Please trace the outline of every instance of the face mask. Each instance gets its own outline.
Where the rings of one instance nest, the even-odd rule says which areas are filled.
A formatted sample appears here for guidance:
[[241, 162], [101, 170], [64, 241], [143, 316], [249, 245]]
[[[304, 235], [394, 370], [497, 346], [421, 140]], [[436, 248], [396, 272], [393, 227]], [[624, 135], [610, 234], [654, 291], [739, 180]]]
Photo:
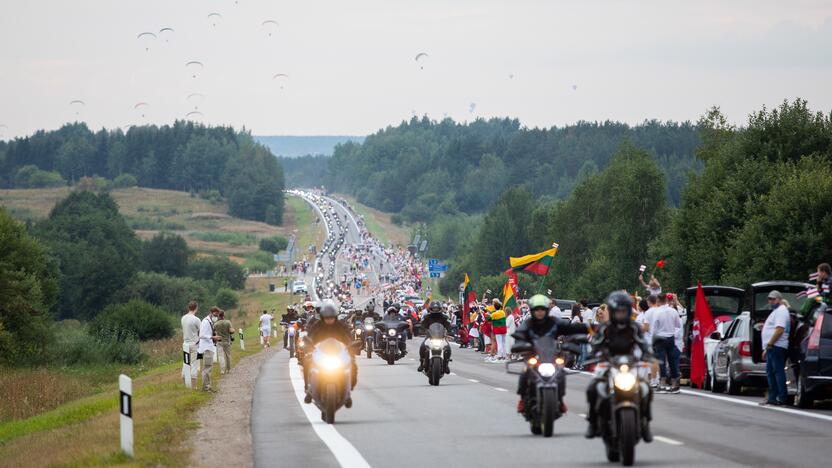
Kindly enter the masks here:
[[218, 319], [218, 317], [216, 316], [212, 316], [211, 319], [212, 322], [216, 322]]

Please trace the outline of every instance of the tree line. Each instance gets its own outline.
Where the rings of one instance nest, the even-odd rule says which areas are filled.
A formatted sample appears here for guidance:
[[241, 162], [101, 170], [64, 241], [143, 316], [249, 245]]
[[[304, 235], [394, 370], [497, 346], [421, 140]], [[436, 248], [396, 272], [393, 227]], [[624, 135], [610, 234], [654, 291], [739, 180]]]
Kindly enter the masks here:
[[488, 211], [508, 187], [522, 187], [536, 198], [545, 196], [563, 200], [574, 190], [577, 181], [606, 167], [622, 142], [628, 141], [645, 150], [658, 165], [668, 180], [665, 189], [671, 205], [678, 205], [687, 173], [701, 169], [701, 163], [692, 154], [700, 142], [696, 124], [650, 121], [634, 126], [616, 122], [580, 122], [574, 125], [544, 129], [522, 127], [517, 119], [480, 119], [466, 124], [447, 119], [436, 122], [425, 118], [414, 118], [395, 127], [389, 127], [367, 137], [363, 143], [347, 143], [337, 146], [332, 157], [314, 156], [282, 160], [290, 186], [324, 186], [335, 191], [354, 195], [359, 202], [397, 215], [399, 220], [426, 222], [444, 215], [476, 214]]
[[471, 274], [477, 292], [498, 291], [506, 279], [501, 272], [509, 266], [507, 258], [545, 250], [555, 241], [561, 246], [551, 271], [541, 284], [536, 277], [521, 277], [521, 288], [530, 294], [551, 289], [556, 297], [601, 299], [613, 289], [637, 289], [638, 266], [664, 259], [667, 266], [655, 273], [667, 291], [680, 291], [699, 282], [742, 287], [766, 279], [804, 280], [818, 263], [832, 259], [832, 115], [812, 111], [803, 99], [753, 113], [743, 127], [731, 126], [717, 107], [711, 110], [696, 123], [699, 145], [694, 152], [702, 171], [686, 173], [679, 206], [675, 208], [665, 195], [670, 179], [652, 154], [630, 142], [622, 143], [604, 170], [584, 173], [576, 178], [574, 191], [562, 200], [541, 197], [524, 187], [511, 188], [501, 193], [495, 204], [482, 216], [440, 216], [426, 228], [432, 254], [450, 260], [453, 266], [440, 285], [443, 293], [455, 297], [464, 272]]
[[217, 191], [228, 200], [230, 213], [238, 217], [276, 224], [282, 223], [284, 178], [280, 164], [267, 148], [255, 142], [249, 133], [236, 131], [229, 127], [209, 127], [178, 120], [172, 125], [157, 126], [153, 125], [131, 127], [125, 132], [120, 129], [92, 131], [83, 123], [68, 124], [55, 131], [39, 131], [32, 136], [0, 143], [0, 188], [31, 188], [73, 185], [83, 178], [101, 177], [114, 181], [116, 186], [140, 185], [144, 187], [199, 192]]

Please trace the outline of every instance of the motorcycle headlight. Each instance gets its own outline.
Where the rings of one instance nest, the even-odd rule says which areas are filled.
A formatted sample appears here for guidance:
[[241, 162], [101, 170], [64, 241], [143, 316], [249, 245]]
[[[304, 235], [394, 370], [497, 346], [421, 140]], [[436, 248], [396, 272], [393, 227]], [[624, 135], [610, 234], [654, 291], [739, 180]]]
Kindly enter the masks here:
[[623, 391], [631, 391], [635, 385], [637, 380], [635, 375], [629, 371], [627, 372], [619, 372], [615, 375], [613, 379], [615, 387]]
[[552, 377], [555, 373], [556, 369], [554, 365], [550, 363], [543, 363], [538, 366], [538, 372], [544, 377]]
[[444, 340], [435, 338], [430, 340], [430, 344], [432, 348], [440, 348], [444, 346]]
[[397, 331], [395, 329], [391, 329], [389, 330], [388, 331], [388, 335], [392, 337], [397, 335]]
[[565, 362], [563, 358], [559, 356], [559, 357], [556, 358], [555, 363], [560, 366], [563, 366]]
[[373, 326], [371, 325], [365, 325], [365, 330], [369, 331], [373, 330]]

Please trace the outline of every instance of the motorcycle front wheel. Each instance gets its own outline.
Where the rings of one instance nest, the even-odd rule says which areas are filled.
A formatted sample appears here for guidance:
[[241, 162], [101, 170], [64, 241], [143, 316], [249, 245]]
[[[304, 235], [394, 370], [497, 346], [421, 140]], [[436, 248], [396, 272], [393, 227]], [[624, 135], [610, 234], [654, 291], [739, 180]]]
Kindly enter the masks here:
[[324, 405], [325, 421], [328, 424], [333, 424], [336, 410], [336, 388], [335, 384], [328, 384], [326, 388], [325, 396], [326, 400]]
[[621, 462], [623, 466], [631, 466], [634, 464], [635, 452], [635, 446], [637, 442], [638, 427], [637, 429], [638, 420], [636, 412], [633, 409], [620, 412], [618, 420], [619, 424], [618, 440], [619, 438], [619, 449], [621, 456]]
[[431, 361], [430, 372], [430, 380], [431, 385], [438, 386], [441, 376], [443, 372], [443, 367], [442, 358], [438, 357], [434, 357]]
[[550, 437], [553, 435], [554, 425], [557, 410], [558, 400], [556, 389], [550, 388], [545, 388], [541, 394], [541, 400], [540, 404], [541, 412], [541, 422], [542, 432], [544, 437]]

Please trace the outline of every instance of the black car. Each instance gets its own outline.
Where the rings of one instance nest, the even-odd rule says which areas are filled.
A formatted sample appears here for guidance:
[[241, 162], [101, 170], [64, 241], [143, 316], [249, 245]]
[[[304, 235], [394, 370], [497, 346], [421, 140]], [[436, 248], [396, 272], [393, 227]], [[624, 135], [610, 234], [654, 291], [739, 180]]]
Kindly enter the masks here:
[[802, 408], [811, 408], [816, 400], [832, 398], [832, 309], [828, 308], [825, 304], [821, 304], [813, 310], [808, 320], [809, 329], [806, 337], [801, 343], [802, 359], [799, 368], [799, 376], [796, 383], [795, 405]]

